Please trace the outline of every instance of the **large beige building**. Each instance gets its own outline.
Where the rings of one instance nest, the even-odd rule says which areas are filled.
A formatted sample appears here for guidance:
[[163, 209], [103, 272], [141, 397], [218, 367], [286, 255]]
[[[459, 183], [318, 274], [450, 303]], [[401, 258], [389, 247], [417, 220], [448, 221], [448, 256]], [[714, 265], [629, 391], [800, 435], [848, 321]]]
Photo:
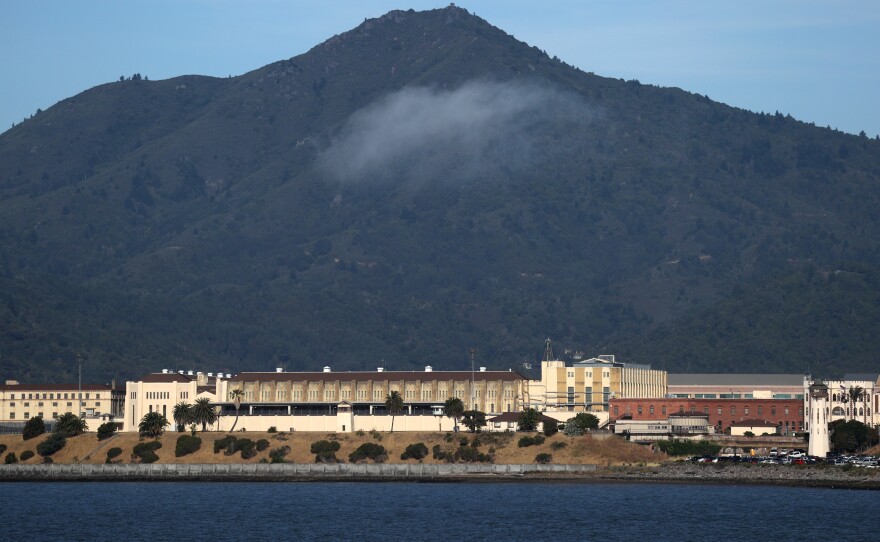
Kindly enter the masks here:
[[225, 398], [229, 375], [188, 371], [175, 371], [163, 370], [162, 372], [149, 374], [136, 381], [126, 382], [124, 406], [123, 431], [137, 431], [140, 421], [148, 412], [159, 412], [173, 425], [173, 407], [180, 402], [192, 404], [200, 397], [208, 397], [213, 404]]
[[[0, 385], [0, 423], [21, 423], [38, 416], [49, 422], [68, 412], [84, 416], [87, 421], [96, 421], [109, 420], [122, 415], [123, 395], [122, 389], [116, 389], [115, 384], [106, 385], [92, 384], [21, 384], [14, 380], [7, 380], [4, 385]], [[89, 424], [89, 430], [97, 430], [97, 424]], [[78, 397], [81, 403], [78, 410], [77, 406]]]
[[642, 365], [617, 362], [613, 355], [603, 355], [567, 365], [564, 361], [553, 360], [549, 345], [544, 359], [541, 363], [541, 379], [528, 382], [525, 406], [548, 412], [608, 412], [610, 398], [661, 398], [667, 395], [667, 372], [659, 370], [652, 370], [649, 365]]
[[[235, 423], [236, 429], [265, 430], [273, 426], [281, 430], [352, 432], [361, 429], [389, 430], [391, 421], [384, 404], [387, 396], [395, 390], [404, 400], [404, 411], [394, 421], [394, 430], [451, 430], [453, 422], [442, 416], [442, 406], [451, 397], [461, 398], [466, 410], [475, 409], [491, 414], [521, 411], [524, 399], [526, 379], [518, 373], [510, 371], [489, 371], [484, 368], [474, 371], [433, 371], [430, 366], [423, 371], [383, 371], [333, 372], [326, 366], [322, 372], [248, 372], [217, 377], [211, 374], [167, 371], [147, 375], [126, 385], [124, 431], [136, 431], [139, 422], [148, 412], [160, 412], [172, 423], [174, 405], [180, 402], [193, 403], [198, 397], [207, 397], [217, 405], [220, 418], [213, 428], [229, 431]], [[231, 398], [232, 390], [241, 390], [240, 403], [237, 409]]]

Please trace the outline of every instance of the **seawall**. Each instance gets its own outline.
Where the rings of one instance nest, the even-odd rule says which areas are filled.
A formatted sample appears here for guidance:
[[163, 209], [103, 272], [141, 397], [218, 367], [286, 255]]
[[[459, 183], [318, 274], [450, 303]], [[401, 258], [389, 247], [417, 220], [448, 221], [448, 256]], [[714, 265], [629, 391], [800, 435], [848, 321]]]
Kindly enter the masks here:
[[537, 476], [541, 478], [576, 478], [595, 473], [597, 465], [477, 464], [284, 464], [128, 464], [18, 465], [0, 466], [0, 481], [132, 481], [136, 480], [171, 481], [443, 481], [520, 479], [525, 476]]

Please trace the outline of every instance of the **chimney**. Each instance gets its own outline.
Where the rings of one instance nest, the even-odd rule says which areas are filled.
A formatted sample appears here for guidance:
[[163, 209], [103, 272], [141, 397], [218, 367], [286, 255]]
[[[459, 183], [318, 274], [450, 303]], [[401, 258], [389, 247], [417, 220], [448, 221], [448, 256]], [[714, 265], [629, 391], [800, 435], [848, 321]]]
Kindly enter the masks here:
[[425, 367], [425, 372], [431, 372], [433, 371], [432, 366], [431, 367], [430, 365]]
[[209, 377], [213, 377], [213, 373], [212, 372], [208, 372], [207, 375]]
[[189, 375], [187, 376], [192, 376], [194, 375], [194, 371], [193, 370], [189, 370], [187, 374]]
[[384, 372], [384, 368], [382, 367], [378, 367], [377, 370], [377, 372]]
[[479, 372], [486, 372], [486, 367], [479, 367]]
[[279, 367], [276, 368], [276, 373], [284, 373], [283, 368]]
[[162, 369], [162, 374], [168, 374], [169, 372], [169, 370], [167, 369]]
[[329, 366], [324, 366], [323, 371], [325, 373], [330, 373], [331, 371], [331, 367]]
[[232, 375], [228, 373], [226, 375], [227, 380], [229, 377], [230, 379]]

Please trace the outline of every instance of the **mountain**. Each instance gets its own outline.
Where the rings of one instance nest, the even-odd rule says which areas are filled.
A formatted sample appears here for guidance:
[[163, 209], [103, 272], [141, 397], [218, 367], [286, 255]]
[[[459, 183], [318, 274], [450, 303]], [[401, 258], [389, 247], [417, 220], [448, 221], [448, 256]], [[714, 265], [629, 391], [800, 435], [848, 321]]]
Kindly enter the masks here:
[[306, 53], [230, 79], [188, 76], [155, 82], [136, 77], [99, 86], [64, 100], [0, 135], [0, 350], [6, 377], [25, 381], [74, 379], [76, 351], [85, 353], [84, 374], [96, 379], [127, 378], [164, 367], [220, 370], [310, 369], [330, 364], [334, 369], [467, 367], [467, 347], [475, 346], [479, 365], [513, 369], [541, 354], [544, 339], [591, 354], [610, 353], [672, 371], [795, 372], [810, 369], [815, 374], [873, 370], [877, 359], [880, 142], [799, 122], [786, 115], [747, 112], [680, 90], [587, 74], [513, 38], [463, 9], [451, 7], [426, 12], [394, 11], [326, 41]]

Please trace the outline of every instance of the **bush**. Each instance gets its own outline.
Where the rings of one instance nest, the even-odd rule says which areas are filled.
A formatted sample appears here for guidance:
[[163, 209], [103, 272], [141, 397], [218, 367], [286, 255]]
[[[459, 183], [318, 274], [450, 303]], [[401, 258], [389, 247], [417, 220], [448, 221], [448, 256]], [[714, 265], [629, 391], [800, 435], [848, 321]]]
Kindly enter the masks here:
[[277, 427], [275, 426], [270, 426], [267, 432], [270, 433], [277, 433]]
[[285, 445], [279, 448], [276, 448], [270, 451], [269, 456], [271, 463], [285, 463], [284, 458], [288, 455], [290, 451], [290, 447]]
[[428, 455], [429, 451], [427, 447], [424, 443], [421, 442], [409, 445], [408, 445], [405, 451], [401, 456], [401, 460], [413, 459], [420, 460], [424, 458]]
[[364, 431], [359, 429], [355, 433], [355, 435], [359, 437], [363, 437], [365, 434], [365, 432]]
[[587, 431], [598, 428], [599, 421], [597, 417], [590, 413], [580, 413], [566, 422], [563, 432], [567, 436], [580, 436], [586, 433]]
[[457, 462], [465, 462], [469, 463], [478, 462], [491, 462], [492, 458], [490, 455], [481, 453], [474, 447], [469, 447], [461, 446], [454, 452], [452, 459]]
[[371, 437], [376, 440], [380, 442], [381, 442], [383, 437], [381, 433], [380, 433], [374, 429], [373, 428], [370, 432]]
[[30, 459], [35, 456], [35, 455], [34, 451], [30, 450], [25, 450], [25, 451], [21, 453], [21, 458], [20, 456], [21, 461], [26, 461]]
[[550, 437], [558, 433], [558, 423], [549, 421], [545, 421], [543, 425], [543, 432], [546, 437]]
[[143, 442], [136, 445], [133, 450], [133, 456], [139, 459], [141, 463], [148, 464], [153, 463], [159, 459], [155, 451], [161, 448], [162, 446], [161, 442], [157, 441], [149, 441], [147, 442]]
[[517, 446], [521, 448], [536, 445], [540, 445], [545, 442], [545, 438], [541, 435], [535, 435], [534, 437], [530, 436], [525, 436], [520, 438], [517, 444]]
[[177, 438], [175, 453], [175, 457], [180, 457], [191, 454], [200, 449], [201, 443], [201, 438], [188, 435], [182, 435]]
[[469, 442], [467, 437], [461, 437], [459, 440], [460, 447], [461, 446], [467, 446]]
[[268, 440], [264, 439], [259, 439], [256, 443], [256, 451], [261, 452], [269, 448], [269, 444]]
[[371, 459], [377, 463], [382, 463], [387, 457], [386, 451], [384, 447], [378, 444], [372, 443], [364, 443], [348, 456], [351, 462], [356, 462]]
[[18, 458], [17, 458], [15, 453], [13, 452], [9, 452], [6, 456], [4, 462], [5, 460], [5, 464], [13, 464], [18, 462]]
[[38, 444], [36, 449], [39, 454], [44, 457], [50, 456], [63, 448], [66, 443], [66, 438], [64, 434], [60, 433], [52, 433], [42, 442]]
[[222, 451], [226, 451], [230, 444], [233, 444], [237, 439], [233, 436], [228, 436], [220, 439], [215, 440], [214, 445], [214, 453], [216, 454]]
[[6, 452], [7, 448], [8, 447], [4, 444], [0, 444], [0, 454], [2, 454]]
[[552, 462], [552, 455], [548, 453], [538, 453], [535, 458], [536, 463], [541, 464], [548, 464]]
[[701, 441], [671, 440], [673, 441], [660, 441], [656, 443], [657, 448], [671, 456], [694, 455], [717, 455], [721, 448], [721, 446], [707, 442]]
[[552, 450], [557, 451], [562, 449], [566, 447], [568, 443], [559, 441], [551, 444], [550, 447]]
[[42, 462], [44, 464], [53, 464], [54, 462], [52, 458], [48, 456], [44, 456]]
[[240, 457], [243, 459], [250, 459], [256, 456], [257, 452], [255, 443], [251, 440], [247, 438], [236, 439], [235, 443], [231, 446], [232, 450], [227, 449], [227, 455], [231, 455], [240, 450]]
[[106, 456], [106, 462], [108, 463], [112, 462], [112, 460], [121, 455], [122, 449], [118, 447], [113, 447], [108, 450]]
[[28, 440], [45, 433], [45, 426], [42, 417], [37, 416], [29, 419], [24, 426], [22, 434], [24, 440]]
[[108, 439], [113, 436], [116, 432], [118, 428], [117, 424], [113, 422], [107, 422], [100, 425], [97, 430], [97, 437], [99, 441]]
[[338, 460], [334, 453], [340, 450], [340, 443], [336, 441], [321, 440], [311, 443], [310, 452], [316, 454], [315, 461], [317, 463], [336, 463]]

